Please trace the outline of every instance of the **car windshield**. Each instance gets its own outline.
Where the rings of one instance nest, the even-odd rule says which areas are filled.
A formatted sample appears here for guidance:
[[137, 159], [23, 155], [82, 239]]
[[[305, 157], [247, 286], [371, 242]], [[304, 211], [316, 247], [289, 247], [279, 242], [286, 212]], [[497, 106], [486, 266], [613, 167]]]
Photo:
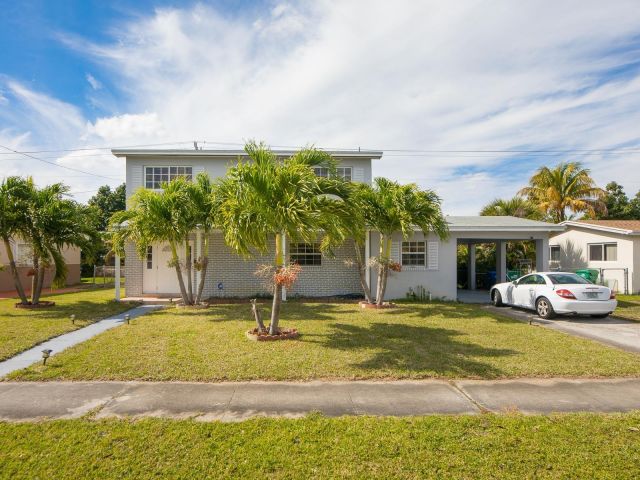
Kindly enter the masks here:
[[565, 273], [561, 274], [549, 274], [547, 275], [551, 282], [555, 285], [580, 284], [591, 284], [591, 282], [578, 275], [570, 273]]

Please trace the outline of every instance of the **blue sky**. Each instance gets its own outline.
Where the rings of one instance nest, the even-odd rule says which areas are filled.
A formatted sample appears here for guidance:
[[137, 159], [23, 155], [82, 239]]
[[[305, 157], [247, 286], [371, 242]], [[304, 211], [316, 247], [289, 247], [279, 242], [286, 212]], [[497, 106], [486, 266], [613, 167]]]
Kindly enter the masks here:
[[[484, 1], [371, 1], [366, 3], [343, 1], [286, 2], [278, 1], [238, 2], [86, 1], [0, 1], [0, 144], [21, 151], [39, 151], [34, 156], [60, 167], [17, 154], [1, 155], [2, 175], [33, 175], [39, 183], [66, 181], [79, 200], [86, 200], [102, 183], [118, 184], [124, 177], [123, 164], [101, 147], [173, 143], [187, 147], [192, 140], [206, 141], [209, 148], [238, 145], [253, 137], [273, 145], [378, 148], [388, 151], [373, 173], [433, 188], [442, 195], [446, 213], [473, 214], [494, 197], [513, 195], [539, 166], [565, 160], [583, 160], [600, 184], [617, 179], [632, 196], [640, 187], [640, 9], [635, 1]], [[538, 153], [507, 153], [512, 150], [544, 150]]]

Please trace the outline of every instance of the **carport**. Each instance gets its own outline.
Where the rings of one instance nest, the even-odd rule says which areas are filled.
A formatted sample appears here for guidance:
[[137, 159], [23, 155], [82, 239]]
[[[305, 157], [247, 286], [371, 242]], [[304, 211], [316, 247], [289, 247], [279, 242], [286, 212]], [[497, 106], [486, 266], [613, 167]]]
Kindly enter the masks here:
[[530, 265], [534, 271], [547, 271], [549, 267], [549, 237], [552, 232], [559, 232], [564, 230], [563, 226], [549, 223], [514, 217], [500, 216], [485, 216], [459, 217], [447, 217], [451, 234], [451, 241], [455, 241], [457, 246], [465, 244], [468, 248], [466, 289], [457, 289], [457, 300], [467, 303], [483, 303], [489, 301], [488, 292], [477, 289], [476, 246], [482, 244], [495, 244], [495, 283], [507, 282], [507, 243], [512, 242], [533, 241], [535, 245], [535, 264]]

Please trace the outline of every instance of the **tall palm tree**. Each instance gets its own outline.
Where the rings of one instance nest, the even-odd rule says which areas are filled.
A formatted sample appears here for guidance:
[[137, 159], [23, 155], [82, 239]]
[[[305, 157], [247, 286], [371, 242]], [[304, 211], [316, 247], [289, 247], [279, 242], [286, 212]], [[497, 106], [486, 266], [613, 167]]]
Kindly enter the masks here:
[[98, 219], [93, 210], [65, 197], [70, 188], [60, 183], [40, 188], [31, 188], [26, 214], [28, 219], [24, 229], [24, 233], [32, 248], [33, 270], [31, 297], [31, 304], [39, 303], [44, 281], [45, 270], [52, 266], [56, 267], [53, 279], [53, 286], [63, 286], [68, 272], [62, 250], [68, 246], [79, 247], [88, 258], [92, 257], [99, 242], [97, 230]]
[[326, 153], [313, 148], [303, 149], [286, 159], [281, 160], [263, 144], [251, 142], [244, 147], [250, 161], [239, 160], [237, 165], [229, 170], [226, 177], [219, 184], [219, 204], [220, 222], [226, 243], [243, 256], [251, 256], [255, 250], [266, 253], [271, 239], [275, 239], [273, 300], [269, 333], [277, 335], [282, 295], [282, 284], [278, 280], [278, 274], [284, 270], [284, 236], [304, 242], [314, 242], [321, 236], [321, 251], [330, 253], [333, 247], [344, 241], [346, 234], [344, 226], [348, 212], [344, 199], [348, 196], [351, 187], [347, 182], [334, 178], [324, 178], [316, 176], [311, 167], [315, 165], [326, 166], [334, 171], [336, 162]]
[[353, 190], [352, 194], [349, 198], [348, 207], [350, 209], [349, 220], [346, 225], [353, 242], [355, 261], [355, 266], [358, 271], [360, 284], [367, 303], [372, 303], [372, 299], [371, 290], [366, 278], [367, 266], [369, 262], [369, 258], [365, 258], [364, 252], [367, 232], [369, 228], [365, 214], [365, 208], [367, 200], [372, 194], [372, 190], [370, 185], [363, 183], [353, 184]]
[[536, 207], [527, 199], [520, 196], [515, 196], [509, 199], [496, 199], [490, 203], [484, 206], [480, 212], [480, 216], [511, 216], [537, 220], [542, 218], [542, 215]]
[[[189, 192], [191, 191], [187, 181], [180, 177], [163, 184], [161, 192], [142, 188], [133, 193], [129, 210], [114, 213], [110, 221], [111, 239], [114, 251], [124, 256], [124, 246], [127, 241], [131, 241], [135, 244], [138, 255], [142, 258], [146, 255], [147, 247], [155, 243], [168, 243], [171, 251], [171, 258], [169, 265], [175, 269], [182, 299], [185, 305], [194, 305], [191, 277], [191, 266], [189, 237], [197, 225], [197, 214], [191, 207]], [[186, 271], [188, 284], [186, 287], [183, 276], [183, 267]], [[181, 258], [179, 253], [183, 250], [185, 255]]]
[[416, 184], [401, 185], [396, 182], [383, 178], [376, 178], [373, 187], [368, 194], [363, 195], [364, 212], [367, 223], [380, 234], [380, 246], [377, 260], [378, 268], [378, 276], [376, 298], [376, 302], [380, 307], [383, 303], [391, 260], [391, 238], [394, 232], [401, 232], [403, 238], [409, 238], [417, 226], [425, 235], [432, 231], [443, 240], [448, 234], [448, 228], [441, 210], [441, 200], [432, 190], [420, 190]]
[[525, 196], [534, 204], [538, 206], [540, 212], [546, 215], [557, 224], [567, 219], [567, 211], [574, 213], [584, 213], [590, 216], [606, 212], [606, 206], [604, 202], [606, 195], [605, 191], [595, 185], [595, 181], [591, 178], [589, 170], [583, 167], [580, 162], [562, 162], [553, 168], [541, 167], [531, 178], [528, 186], [521, 189], [519, 193]]
[[5, 178], [0, 185], [0, 238], [2, 239], [9, 261], [9, 266], [14, 282], [16, 290], [22, 303], [27, 305], [28, 301], [18, 272], [11, 244], [18, 237], [22, 237], [28, 220], [26, 214], [28, 201], [34, 184], [30, 178], [26, 179], [15, 176]]

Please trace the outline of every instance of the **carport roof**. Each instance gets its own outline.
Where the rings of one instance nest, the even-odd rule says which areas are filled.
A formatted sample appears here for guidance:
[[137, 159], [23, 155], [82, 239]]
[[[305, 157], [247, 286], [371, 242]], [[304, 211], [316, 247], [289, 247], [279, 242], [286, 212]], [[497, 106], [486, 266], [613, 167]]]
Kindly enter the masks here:
[[503, 232], [507, 231], [524, 232], [534, 231], [539, 232], [554, 232], [566, 230], [564, 226], [550, 223], [509, 216], [446, 216], [446, 220], [450, 231], [481, 231], [485, 232], [490, 231]]

